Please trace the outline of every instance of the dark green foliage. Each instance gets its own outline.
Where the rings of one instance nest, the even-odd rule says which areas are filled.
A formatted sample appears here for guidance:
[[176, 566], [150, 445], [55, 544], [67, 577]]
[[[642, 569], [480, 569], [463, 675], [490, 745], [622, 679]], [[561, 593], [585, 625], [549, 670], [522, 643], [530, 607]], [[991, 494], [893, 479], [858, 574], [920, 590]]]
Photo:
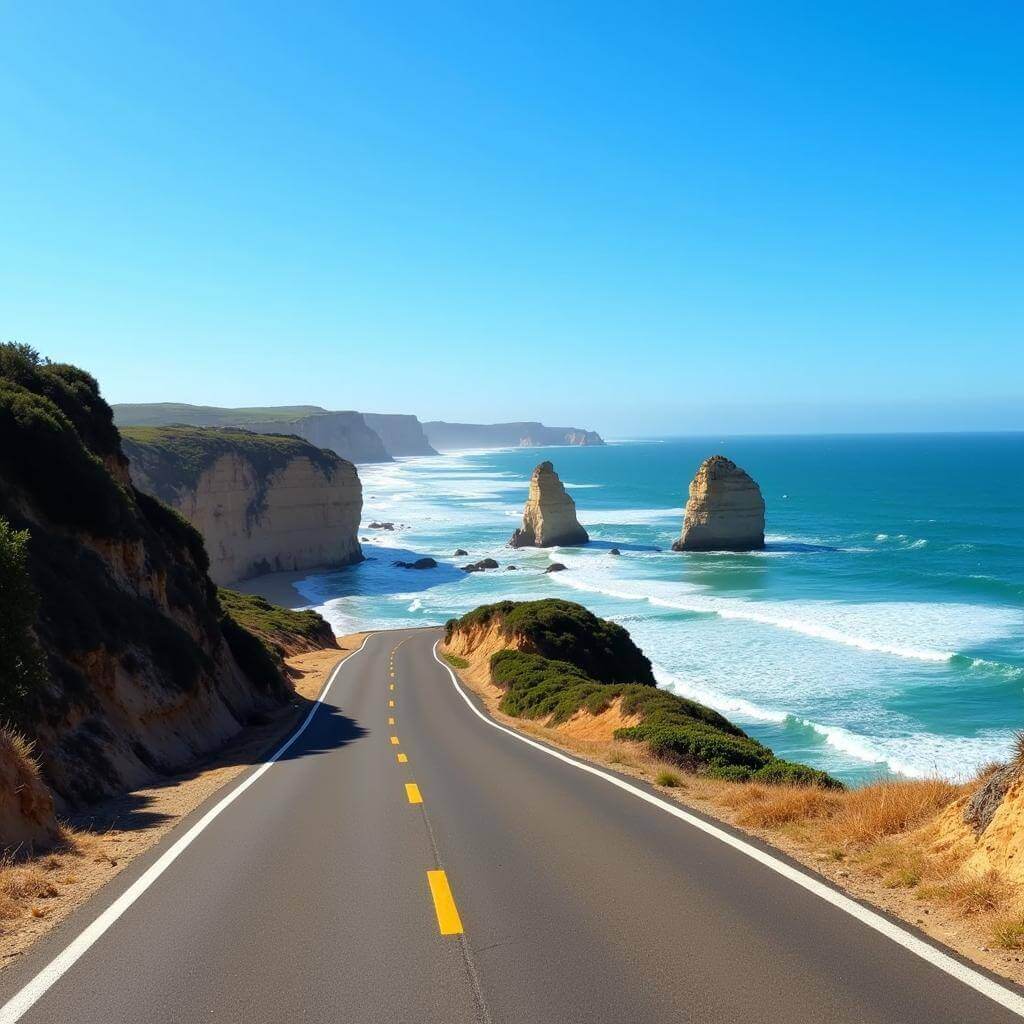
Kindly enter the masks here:
[[138, 508], [155, 531], [169, 538], [177, 545], [188, 551], [194, 564], [201, 572], [206, 573], [209, 569], [209, 559], [202, 536], [196, 528], [183, 516], [175, 510], [157, 499], [136, 489], [134, 495]]
[[27, 698], [45, 682], [46, 674], [44, 658], [33, 631], [38, 605], [38, 598], [28, 572], [28, 531], [14, 531], [4, 518], [0, 518], [0, 719], [14, 719], [19, 715]]
[[236, 428], [219, 428], [177, 425], [160, 427], [150, 426], [125, 427], [122, 431], [124, 450], [133, 463], [138, 463], [152, 482], [154, 493], [164, 501], [173, 502], [182, 490], [193, 489], [202, 473], [224, 455], [236, 455], [253, 464], [258, 485], [264, 486], [272, 475], [282, 469], [295, 458], [304, 457], [310, 460], [326, 478], [332, 478], [341, 460], [330, 450], [322, 449], [294, 435], [254, 433]]
[[299, 650], [313, 650], [337, 646], [331, 626], [317, 612], [310, 609], [297, 611], [273, 605], [260, 596], [244, 594], [221, 587], [218, 591], [219, 602], [225, 616], [260, 638], [277, 659]]
[[627, 631], [617, 624], [598, 618], [580, 604], [559, 599], [545, 599], [526, 602], [505, 601], [480, 607], [447, 624], [448, 636], [456, 628], [488, 625], [496, 619], [505, 635], [523, 635], [544, 657], [573, 663], [583, 669], [591, 678], [608, 683], [637, 683], [654, 686], [655, 682], [649, 661], [631, 640]]
[[[207, 576], [208, 559], [199, 533], [174, 511], [125, 483], [127, 465], [110, 412], [93, 377], [76, 367], [49, 363], [26, 345], [0, 344], [0, 517], [0, 638], [0, 716], [8, 717], [38, 742], [44, 770], [53, 757], [64, 757], [65, 798], [73, 802], [116, 781], [117, 770], [96, 753], [111, 741], [103, 732], [109, 696], [96, 690], [97, 671], [105, 671], [112, 657], [138, 682], [141, 706], [151, 685], [182, 693], [220, 685], [220, 665], [228, 661], [225, 632], [258, 688], [283, 698], [287, 689], [274, 657], [236, 622], [223, 623], [215, 589]], [[33, 633], [37, 643], [35, 660], [30, 656]]]
[[[124, 490], [109, 473], [98, 455], [88, 449], [70, 419], [46, 396], [33, 392], [11, 379], [0, 376], [0, 477], [30, 493], [39, 511], [48, 518], [81, 528], [97, 536], [122, 537], [136, 535], [130, 502]], [[50, 377], [51, 369], [43, 366], [38, 372], [40, 378]]]
[[842, 788], [840, 783], [824, 772], [802, 764], [775, 758], [751, 776], [754, 781], [776, 784], [814, 785], [829, 788]]
[[[608, 674], [625, 675], [621, 664], [638, 665], [638, 657], [650, 675], [650, 665], [622, 629], [569, 602], [555, 600], [518, 603], [507, 602], [483, 607], [447, 624], [448, 639], [455, 630], [498, 624], [505, 635], [525, 636], [541, 653], [508, 649], [494, 653], [490, 662], [492, 681], [504, 691], [499, 708], [513, 717], [543, 719], [548, 725], [558, 725], [582, 709], [598, 715], [619, 699], [623, 714], [640, 718], [638, 725], [616, 730], [614, 738], [644, 743], [653, 754], [685, 769], [732, 780], [828, 786], [840, 785], [826, 774], [803, 765], [779, 760], [771, 751], [714, 710], [648, 683], [628, 680], [608, 682], [595, 677], [590, 668], [595, 650], [602, 651], [606, 660], [618, 658]], [[598, 640], [592, 644], [586, 631], [594, 625]], [[561, 659], [548, 653], [553, 650], [573, 652]]]
[[260, 688], [269, 693], [280, 691], [284, 687], [279, 657], [258, 637], [243, 627], [226, 613], [221, 620], [222, 632], [233, 655], [245, 674]]

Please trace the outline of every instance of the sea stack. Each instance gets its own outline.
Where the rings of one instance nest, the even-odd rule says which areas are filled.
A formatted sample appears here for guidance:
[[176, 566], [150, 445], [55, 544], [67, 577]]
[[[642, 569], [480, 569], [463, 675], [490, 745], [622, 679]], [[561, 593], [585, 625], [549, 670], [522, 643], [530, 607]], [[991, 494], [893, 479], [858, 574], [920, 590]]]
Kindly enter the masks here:
[[748, 551], [764, 548], [765, 504], [758, 485], [746, 472], [722, 455], [716, 455], [704, 460], [690, 484], [682, 534], [672, 546], [675, 551]]
[[524, 510], [522, 527], [516, 530], [509, 543], [512, 548], [531, 547], [547, 547], [559, 545], [577, 545], [587, 543], [590, 537], [577, 520], [574, 500], [566, 492], [550, 461], [544, 461], [535, 468], [531, 478], [528, 497]]

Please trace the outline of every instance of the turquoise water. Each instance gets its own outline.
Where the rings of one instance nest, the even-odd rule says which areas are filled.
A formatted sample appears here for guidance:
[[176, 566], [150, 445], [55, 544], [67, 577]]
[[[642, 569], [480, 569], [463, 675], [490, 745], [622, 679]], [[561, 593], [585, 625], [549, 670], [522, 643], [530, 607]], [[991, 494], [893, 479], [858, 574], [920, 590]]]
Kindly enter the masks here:
[[[393, 534], [362, 530], [368, 562], [344, 571], [308, 577], [298, 588], [340, 630], [436, 623], [493, 599], [557, 596], [573, 599], [623, 624], [652, 659], [662, 684], [714, 706], [784, 756], [804, 760], [852, 781], [890, 773], [960, 777], [1006, 752], [1024, 712], [1024, 435], [698, 439], [618, 443], [599, 448], [490, 451], [360, 467], [365, 499], [364, 520], [389, 519], [403, 527]], [[731, 457], [760, 483], [767, 503], [767, 550], [749, 555], [672, 553], [668, 547], [679, 532], [687, 484], [702, 459], [718, 451]], [[519, 520], [530, 471], [543, 458], [552, 458], [593, 540], [586, 548], [515, 552], [503, 547]], [[488, 555], [519, 570], [464, 575], [455, 566]], [[392, 560], [432, 554], [441, 564], [435, 571], [393, 569]], [[551, 560], [563, 561], [570, 571], [543, 575]], [[451, 557], [458, 546], [470, 551], [470, 559]]]

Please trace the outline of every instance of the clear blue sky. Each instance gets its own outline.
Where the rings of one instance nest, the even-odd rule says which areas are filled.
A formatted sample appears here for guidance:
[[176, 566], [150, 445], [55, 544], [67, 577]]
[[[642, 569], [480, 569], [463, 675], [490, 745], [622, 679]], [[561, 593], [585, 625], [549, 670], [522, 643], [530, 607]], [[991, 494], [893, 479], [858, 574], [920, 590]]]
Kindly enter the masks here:
[[0, 16], [0, 334], [93, 370], [110, 400], [264, 405], [301, 403], [474, 420], [530, 418], [598, 428], [613, 436], [667, 433], [806, 430], [1024, 428], [1024, 5], [1008, 3], [775, 3], [102, 4], [9, 3]]

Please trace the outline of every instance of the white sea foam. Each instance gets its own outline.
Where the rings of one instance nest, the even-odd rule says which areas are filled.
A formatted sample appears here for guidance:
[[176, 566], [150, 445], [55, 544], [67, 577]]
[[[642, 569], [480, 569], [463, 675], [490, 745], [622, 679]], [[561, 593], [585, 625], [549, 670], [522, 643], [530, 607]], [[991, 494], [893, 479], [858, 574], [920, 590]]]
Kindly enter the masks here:
[[989, 730], [972, 737], [942, 735], [920, 732], [898, 737], [864, 737], [842, 727], [826, 725], [804, 719], [802, 723], [825, 738], [827, 744], [837, 750], [864, 762], [883, 765], [894, 773], [913, 778], [939, 777], [955, 781], [964, 781], [974, 776], [987, 763], [1005, 758], [1012, 746], [1014, 735], [1012, 730]]
[[665, 520], [680, 520], [683, 514], [683, 507], [673, 508], [597, 509], [577, 508], [577, 517], [583, 525], [646, 525], [657, 524]]
[[577, 590], [599, 593], [619, 599], [646, 601], [652, 605], [699, 614], [715, 615], [726, 620], [740, 620], [795, 633], [873, 653], [933, 663], [949, 662], [959, 648], [1008, 634], [1020, 626], [1021, 613], [1005, 608], [926, 602], [897, 602], [851, 603], [824, 601], [758, 601], [712, 596], [693, 584], [621, 579], [587, 564], [593, 558], [577, 558], [559, 553], [559, 560], [571, 565], [573, 572], [555, 575], [556, 583]]

